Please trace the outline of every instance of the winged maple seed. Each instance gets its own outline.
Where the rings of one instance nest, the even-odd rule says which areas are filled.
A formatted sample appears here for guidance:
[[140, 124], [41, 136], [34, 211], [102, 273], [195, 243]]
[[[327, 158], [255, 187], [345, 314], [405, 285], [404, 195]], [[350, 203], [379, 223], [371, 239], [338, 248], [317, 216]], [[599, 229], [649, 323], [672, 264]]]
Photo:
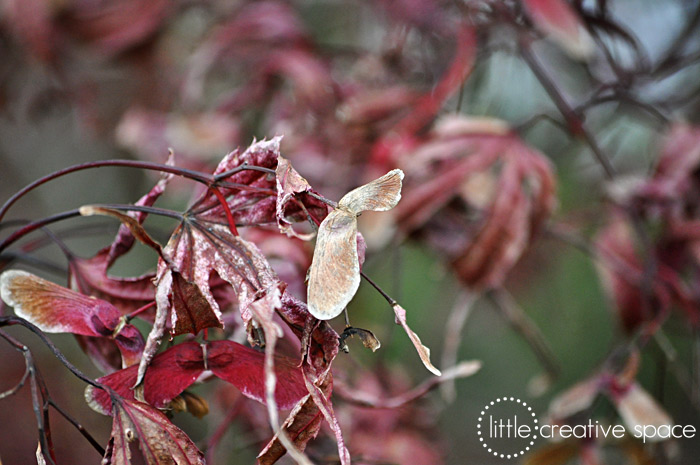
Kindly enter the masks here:
[[350, 301], [358, 289], [360, 281], [360, 266], [357, 248], [357, 218], [362, 211], [385, 211], [395, 207], [401, 197], [401, 188], [404, 175], [400, 169], [395, 169], [381, 177], [351, 191], [340, 200], [336, 209], [329, 214], [320, 225], [312, 262], [309, 272], [308, 297], [309, 311], [315, 317], [321, 320], [331, 319], [339, 315]]
[[120, 366], [130, 366], [140, 360], [144, 346], [143, 337], [136, 327], [125, 323], [119, 310], [107, 301], [83, 295], [20, 270], [8, 270], [0, 275], [0, 294], [7, 305], [13, 306], [17, 315], [33, 323], [43, 331], [51, 333], [70, 333], [95, 339], [111, 340], [121, 354]]

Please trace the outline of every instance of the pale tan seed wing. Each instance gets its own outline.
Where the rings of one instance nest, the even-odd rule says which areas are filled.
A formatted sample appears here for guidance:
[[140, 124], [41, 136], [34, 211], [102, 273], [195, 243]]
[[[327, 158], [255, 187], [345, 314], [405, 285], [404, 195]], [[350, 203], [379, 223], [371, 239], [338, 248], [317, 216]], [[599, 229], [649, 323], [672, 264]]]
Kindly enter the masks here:
[[402, 182], [404, 175], [403, 171], [399, 169], [394, 169], [383, 176], [377, 179], [355, 189], [346, 194], [339, 202], [339, 207], [344, 208], [356, 214], [366, 210], [379, 211], [384, 211], [392, 209], [398, 202], [401, 197], [401, 192]]
[[356, 241], [357, 231], [357, 220], [354, 214], [343, 209], [339, 208], [330, 213], [324, 220], [319, 227], [315, 249], [310, 269], [307, 296], [308, 307], [311, 314], [318, 319], [327, 320], [335, 317], [341, 313], [357, 291], [360, 281], [360, 272]]

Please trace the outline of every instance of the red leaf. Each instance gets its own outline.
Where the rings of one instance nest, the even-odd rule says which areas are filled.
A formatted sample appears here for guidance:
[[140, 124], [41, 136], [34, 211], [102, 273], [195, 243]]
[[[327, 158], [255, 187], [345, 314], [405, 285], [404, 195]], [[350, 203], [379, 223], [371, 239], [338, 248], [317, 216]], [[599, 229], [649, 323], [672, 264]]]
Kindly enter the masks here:
[[[170, 402], [196, 381], [206, 370], [210, 370], [216, 376], [234, 385], [247, 397], [265, 404], [264, 354], [232, 341], [213, 341], [203, 346], [191, 340], [175, 345], [154, 357], [146, 373], [143, 384], [144, 399], [151, 405], [158, 408], [167, 408]], [[275, 368], [279, 382], [275, 394], [275, 399], [280, 409], [289, 409], [308, 393], [305, 388], [298, 362], [288, 358], [277, 356], [275, 360]], [[109, 387], [126, 399], [134, 400], [134, 391], [132, 387], [135, 383], [138, 371], [136, 365], [100, 378], [99, 382]], [[105, 391], [88, 387], [86, 391], [86, 399], [94, 410], [107, 415], [111, 414], [111, 400]], [[207, 360], [205, 365], [204, 358], [205, 349]]]
[[404, 157], [408, 182], [404, 198], [396, 212], [399, 225], [406, 233], [419, 231], [426, 236], [427, 240], [450, 259], [457, 274], [464, 284], [477, 291], [499, 286], [525, 250], [532, 238], [552, 211], [555, 201], [555, 185], [552, 167], [543, 155], [527, 146], [502, 123], [496, 120], [473, 119], [463, 116], [445, 117], [438, 122], [426, 141]]
[[135, 327], [129, 324], [122, 324], [120, 311], [108, 302], [78, 293], [20, 270], [9, 270], [0, 275], [0, 291], [5, 302], [14, 307], [17, 315], [33, 323], [45, 332], [64, 333], [110, 339], [119, 349], [125, 366], [131, 365], [140, 359], [144, 345], [143, 337]]
[[121, 399], [114, 404], [115, 408], [111, 437], [102, 463], [106, 465], [129, 465], [131, 461], [131, 444], [138, 441], [141, 452], [148, 465], [184, 465], [205, 464], [204, 457], [202, 453], [185, 433], [170, 422], [166, 416], [158, 410], [144, 403], [125, 399]]
[[[126, 225], [122, 224], [111, 246], [102, 249], [91, 259], [74, 258], [69, 262], [70, 273], [69, 280], [72, 288], [84, 294], [101, 298], [115, 304], [125, 315], [153, 301], [154, 297], [153, 274], [148, 274], [133, 278], [118, 278], [108, 275], [108, 270], [118, 258], [130, 251], [134, 244], [135, 239], [132, 233]], [[164, 174], [152, 189], [134, 204], [138, 206], [152, 206], [162, 194], [171, 178], [172, 174]], [[129, 212], [128, 215], [136, 220], [139, 225], [146, 219], [147, 214], [143, 212]], [[174, 158], [171, 152], [166, 163], [171, 166], [174, 162]]]
[[155, 33], [172, 9], [172, 4], [166, 0], [118, 0], [110, 3], [96, 2], [78, 2], [69, 4], [63, 15], [66, 29], [71, 33], [86, 41], [93, 43], [108, 53], [118, 53], [142, 43]]
[[[265, 404], [264, 363], [264, 354], [231, 341], [214, 341], [208, 344], [208, 367], [216, 376], [234, 385], [247, 397]], [[301, 371], [298, 366], [298, 361], [286, 357], [276, 356], [274, 361], [277, 384], [275, 391], [275, 400], [279, 408], [284, 410], [292, 408], [297, 402], [308, 394], [304, 386]]]
[[70, 287], [84, 294], [96, 297], [107, 301], [119, 308], [122, 314], [127, 314], [153, 301], [155, 296], [155, 288], [152, 281], [155, 274], [149, 273], [135, 278], [123, 278], [111, 276], [108, 272], [110, 248], [100, 250], [97, 255], [89, 259], [74, 258], [69, 262], [70, 274]]
[[[220, 187], [216, 186], [221, 196], [214, 195], [209, 189], [184, 216], [184, 221], [174, 232], [163, 251], [168, 263], [160, 259], [156, 280], [157, 285], [156, 300], [157, 304], [156, 321], [146, 343], [138, 380], [142, 378], [149, 361], [155, 353], [168, 324], [173, 335], [185, 332], [196, 332], [206, 327], [221, 326], [221, 311], [208, 286], [212, 271], [232, 286], [236, 294], [244, 323], [250, 322], [251, 317], [248, 306], [269, 290], [277, 287], [278, 279], [264, 256], [255, 245], [241, 238], [230, 223], [230, 212], [235, 222], [251, 220], [260, 221], [259, 214], [268, 215], [266, 205], [260, 206], [261, 199], [272, 200], [270, 221], [275, 221], [276, 179], [266, 171], [275, 168], [279, 154], [279, 138], [255, 143], [242, 154], [233, 151], [223, 159], [214, 173], [221, 176]], [[227, 200], [226, 209], [220, 202], [221, 197]]]
[[[157, 355], [153, 360], [144, 380], [143, 393], [145, 401], [157, 408], [166, 408], [173, 399], [194, 383], [204, 370], [203, 353], [202, 346], [192, 341], [177, 344]], [[97, 381], [112, 389], [125, 399], [134, 400], [134, 391], [132, 387], [135, 383], [138, 371], [138, 366], [134, 365], [101, 378]], [[112, 402], [109, 396], [105, 391], [88, 386], [86, 390], [86, 399], [91, 407], [95, 410], [106, 415], [111, 415]]]
[[536, 26], [560, 45], [571, 55], [576, 58], [588, 58], [593, 50], [593, 42], [577, 13], [573, 10], [565, 0], [523, 0], [523, 4]]

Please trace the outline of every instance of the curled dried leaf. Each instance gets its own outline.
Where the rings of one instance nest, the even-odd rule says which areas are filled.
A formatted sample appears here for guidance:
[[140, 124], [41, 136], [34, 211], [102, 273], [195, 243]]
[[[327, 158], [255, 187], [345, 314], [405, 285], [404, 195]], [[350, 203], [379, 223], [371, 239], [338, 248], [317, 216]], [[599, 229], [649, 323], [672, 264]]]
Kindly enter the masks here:
[[430, 362], [430, 349], [423, 344], [418, 336], [406, 323], [406, 311], [399, 304], [393, 304], [392, 307], [396, 316], [396, 322], [403, 327], [417, 351], [422, 362], [429, 371], [437, 376], [441, 376], [442, 373]]
[[105, 465], [127, 465], [131, 463], [131, 443], [138, 441], [141, 452], [148, 465], [204, 465], [205, 461], [202, 453], [185, 433], [174, 425], [170, 421], [163, 413], [151, 406], [141, 402], [124, 399], [119, 399], [114, 405], [113, 423], [110, 442], [102, 462]]

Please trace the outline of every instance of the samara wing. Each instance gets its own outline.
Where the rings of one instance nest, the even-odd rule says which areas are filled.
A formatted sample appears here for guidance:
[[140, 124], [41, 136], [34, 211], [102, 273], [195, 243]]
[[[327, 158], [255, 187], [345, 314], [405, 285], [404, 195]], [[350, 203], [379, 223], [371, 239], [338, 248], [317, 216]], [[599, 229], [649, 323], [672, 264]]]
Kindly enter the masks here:
[[321, 320], [332, 319], [341, 313], [357, 291], [360, 281], [360, 273], [356, 239], [357, 235], [357, 220], [356, 215], [344, 209], [338, 208], [330, 213], [324, 220], [319, 227], [314, 254], [309, 274], [308, 291], [308, 307], [311, 314]]
[[398, 202], [401, 197], [401, 192], [402, 182], [404, 175], [403, 171], [399, 169], [394, 169], [383, 176], [351, 191], [344, 196], [339, 202], [338, 207], [346, 209], [358, 215], [363, 211], [384, 211], [392, 209]]

